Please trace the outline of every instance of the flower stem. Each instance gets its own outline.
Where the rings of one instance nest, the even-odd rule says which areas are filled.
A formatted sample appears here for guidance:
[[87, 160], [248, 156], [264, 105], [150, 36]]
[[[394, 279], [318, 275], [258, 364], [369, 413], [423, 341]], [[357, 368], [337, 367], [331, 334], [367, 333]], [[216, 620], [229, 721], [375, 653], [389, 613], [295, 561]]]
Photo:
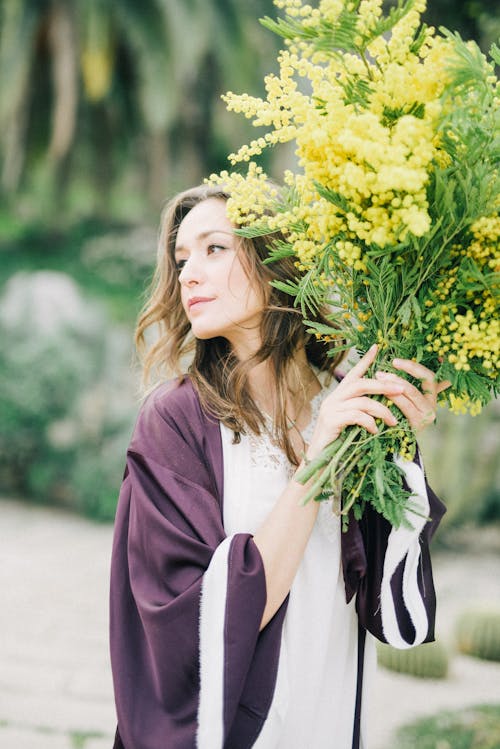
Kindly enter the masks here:
[[337, 439], [325, 447], [318, 457], [313, 460], [298, 473], [295, 478], [298, 482], [304, 484], [310, 479], [322, 468], [328, 465], [328, 471], [321, 471], [320, 475], [308, 490], [303, 500], [304, 505], [319, 494], [320, 490], [330, 476], [334, 475], [340, 460], [361, 432], [361, 427], [351, 428], [344, 439]]

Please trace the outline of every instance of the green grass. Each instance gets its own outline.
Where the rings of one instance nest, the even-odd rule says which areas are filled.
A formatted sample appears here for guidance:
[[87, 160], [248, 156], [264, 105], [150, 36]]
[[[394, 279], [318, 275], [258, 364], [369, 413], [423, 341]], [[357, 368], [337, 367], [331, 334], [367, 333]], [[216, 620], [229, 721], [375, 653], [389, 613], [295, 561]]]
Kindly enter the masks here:
[[432, 716], [421, 719], [402, 728], [397, 732], [395, 740], [391, 745], [390, 749], [500, 749], [500, 705], [482, 705], [455, 711], [445, 711]]
[[104, 738], [105, 735], [101, 732], [70, 732], [70, 738], [73, 749], [85, 749], [86, 742], [91, 739], [96, 738]]
[[[0, 720], [0, 728], [8, 728], [23, 729], [34, 734], [41, 734], [46, 736], [61, 737], [68, 736], [72, 749], [85, 749], [86, 743], [92, 739], [107, 738], [105, 733], [98, 731], [72, 731], [68, 733], [58, 730], [50, 726], [22, 724], [15, 722], [4, 720]], [[113, 740], [110, 737], [110, 742]]]

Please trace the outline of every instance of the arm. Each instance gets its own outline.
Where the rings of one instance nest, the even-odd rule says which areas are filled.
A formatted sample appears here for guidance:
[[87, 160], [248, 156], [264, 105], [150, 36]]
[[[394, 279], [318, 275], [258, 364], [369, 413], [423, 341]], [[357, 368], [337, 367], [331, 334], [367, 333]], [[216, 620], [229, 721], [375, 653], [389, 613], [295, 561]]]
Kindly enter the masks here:
[[[346, 426], [358, 424], [374, 435], [378, 431], [375, 418], [383, 420], [387, 425], [395, 426], [396, 420], [390, 410], [382, 404], [372, 399], [371, 395], [385, 395], [394, 402], [416, 430], [422, 429], [434, 420], [436, 394], [449, 383], [435, 383], [432, 372], [414, 362], [396, 359], [395, 364], [416, 377], [422, 379], [428, 391], [423, 393], [405, 380], [395, 375], [378, 373], [374, 380], [364, 376], [375, 360], [378, 348], [375, 344], [350, 371], [334, 391], [326, 398], [321, 407], [317, 424], [306, 454], [307, 460], [317, 457], [324, 447], [337, 438]], [[254, 540], [262, 556], [265, 572], [267, 591], [267, 600], [260, 628], [267, 624], [287, 596], [302, 558], [318, 512], [318, 503], [310, 502], [303, 507], [301, 500], [308, 490], [308, 484], [302, 485], [293, 479], [255, 535]]]
[[[170, 749], [183, 749], [196, 745], [203, 749], [206, 736], [221, 736], [220, 746], [231, 731], [244, 745], [249, 731], [257, 732], [271, 700], [279, 649], [282, 615], [276, 617], [265, 633], [258, 634], [266, 597], [264, 572], [260, 555], [248, 533], [225, 538], [217, 488], [209, 457], [220, 435], [218, 424], [205, 422], [190, 401], [176, 396], [166, 412], [159, 412], [154, 403], [147, 402], [141, 412], [127, 457], [127, 468], [118, 503], [112, 557], [110, 611], [111, 656], [119, 734], [126, 749], [163, 749], [167, 735]], [[250, 706], [254, 712], [250, 722], [240, 704]]]
[[[287, 595], [301, 561], [315, 521], [319, 506], [317, 502], [309, 502], [304, 506], [301, 501], [308, 489], [309, 484], [303, 485], [292, 479], [263, 524], [254, 535], [254, 541], [262, 556], [265, 572], [267, 592], [267, 600], [261, 624], [261, 629], [269, 622]], [[376, 394], [383, 394], [392, 397], [402, 393], [401, 383], [383, 382], [363, 377], [376, 357], [377, 347], [373, 346], [322, 404], [314, 434], [306, 454], [308, 460], [318, 456], [324, 447], [335, 439], [346, 426], [356, 424], [363, 426], [372, 433], [377, 433], [375, 418], [379, 418], [389, 425], [393, 425], [397, 422], [387, 407], [368, 396]]]

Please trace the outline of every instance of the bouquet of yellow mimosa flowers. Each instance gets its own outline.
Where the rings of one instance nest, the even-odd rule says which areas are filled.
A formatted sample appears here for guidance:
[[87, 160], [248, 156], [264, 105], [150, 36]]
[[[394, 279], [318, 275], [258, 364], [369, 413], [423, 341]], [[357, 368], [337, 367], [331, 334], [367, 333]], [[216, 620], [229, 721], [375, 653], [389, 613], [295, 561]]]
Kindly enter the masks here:
[[[229, 157], [234, 169], [209, 179], [229, 187], [228, 214], [244, 236], [269, 236], [269, 262], [286, 255], [295, 258], [298, 277], [275, 284], [290, 294], [311, 334], [328, 341], [332, 354], [352, 349], [364, 354], [375, 341], [380, 347], [376, 366], [393, 372], [393, 358], [415, 359], [452, 384], [439, 397], [452, 411], [476, 414], [498, 392], [500, 327], [498, 316], [500, 139], [499, 88], [493, 65], [500, 62], [500, 49], [493, 45], [490, 62], [474, 42], [466, 42], [446, 29], [435, 30], [420, 22], [425, 0], [401, 0], [384, 15], [381, 0], [320, 0], [316, 8], [299, 0], [274, 0], [284, 15], [277, 20], [263, 19], [264, 25], [284, 38], [284, 47], [278, 56], [279, 72], [265, 77], [266, 99], [228, 93], [225, 97], [228, 108], [251, 119], [264, 133]], [[350, 510], [359, 520], [368, 501], [396, 527], [407, 522], [412, 500], [394, 456], [412, 460], [416, 451], [415, 433], [399, 413], [397, 427], [382, 426], [376, 435], [358, 427], [350, 427], [301, 473], [304, 481], [314, 477], [309, 498], [339, 497], [339, 511], [347, 518]], [[294, 143], [297, 168], [283, 173], [284, 188], [277, 191], [257, 160], [263, 150], [288, 141]], [[329, 306], [331, 326], [309, 322], [310, 312], [325, 304]]]

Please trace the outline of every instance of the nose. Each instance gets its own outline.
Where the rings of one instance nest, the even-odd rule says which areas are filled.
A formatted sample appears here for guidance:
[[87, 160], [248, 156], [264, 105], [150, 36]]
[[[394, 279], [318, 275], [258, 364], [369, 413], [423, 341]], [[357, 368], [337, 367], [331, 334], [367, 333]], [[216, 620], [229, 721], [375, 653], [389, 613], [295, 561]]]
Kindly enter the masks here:
[[185, 262], [179, 274], [179, 281], [181, 285], [189, 288], [200, 283], [202, 272], [198, 262], [197, 264], [192, 254]]

